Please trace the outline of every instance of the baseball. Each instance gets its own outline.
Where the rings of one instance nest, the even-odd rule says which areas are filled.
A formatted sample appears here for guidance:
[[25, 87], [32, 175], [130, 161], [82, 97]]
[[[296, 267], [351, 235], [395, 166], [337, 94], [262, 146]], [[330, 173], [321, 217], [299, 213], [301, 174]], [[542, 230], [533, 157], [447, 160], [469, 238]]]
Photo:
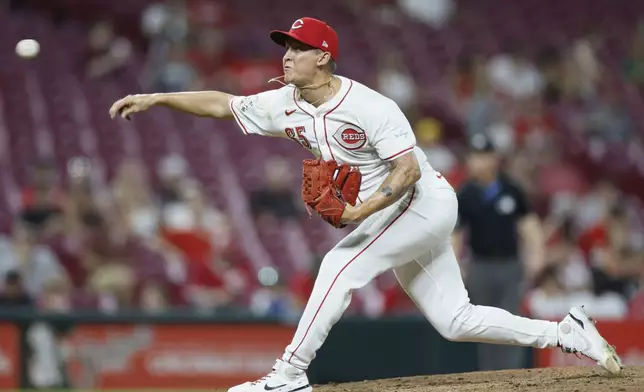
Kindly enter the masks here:
[[33, 58], [37, 56], [40, 50], [40, 45], [36, 40], [32, 39], [23, 39], [17, 43], [15, 50], [17, 55], [21, 57], [26, 59]]

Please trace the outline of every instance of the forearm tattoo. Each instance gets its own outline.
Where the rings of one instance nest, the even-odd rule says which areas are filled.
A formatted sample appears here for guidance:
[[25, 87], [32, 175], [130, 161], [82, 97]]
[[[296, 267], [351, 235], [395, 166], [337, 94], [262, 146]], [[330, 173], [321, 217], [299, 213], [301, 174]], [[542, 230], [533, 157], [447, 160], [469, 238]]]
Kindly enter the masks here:
[[362, 217], [368, 216], [393, 204], [397, 201], [420, 179], [421, 175], [420, 168], [417, 162], [414, 154], [407, 154], [391, 162], [390, 173], [374, 194], [359, 206]]
[[382, 188], [381, 191], [386, 197], [391, 197], [393, 195], [393, 191], [391, 187], [390, 186], [386, 186]]

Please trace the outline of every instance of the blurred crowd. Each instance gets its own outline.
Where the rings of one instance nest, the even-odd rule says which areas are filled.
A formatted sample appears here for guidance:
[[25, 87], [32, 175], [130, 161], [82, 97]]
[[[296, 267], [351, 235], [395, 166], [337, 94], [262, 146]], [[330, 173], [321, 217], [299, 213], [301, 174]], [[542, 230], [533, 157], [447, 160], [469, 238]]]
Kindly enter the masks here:
[[[264, 268], [257, 275], [231, 233], [229, 217], [206, 200], [200, 184], [191, 176], [186, 161], [180, 155], [170, 155], [160, 162], [156, 176], [160, 179], [156, 187], [149, 183], [145, 167], [135, 159], [124, 160], [111, 184], [106, 188], [97, 187], [92, 180], [92, 165], [82, 157], [69, 163], [69, 186], [59, 187], [57, 168], [50, 160], [36, 160], [30, 170], [29, 186], [21, 190], [19, 212], [12, 226], [11, 235], [0, 238], [0, 269], [4, 278], [0, 303], [4, 307], [29, 307], [53, 311], [98, 310], [108, 313], [136, 309], [154, 313], [177, 307], [189, 307], [203, 312], [247, 308], [253, 313], [294, 320], [302, 309], [312, 285], [314, 272], [296, 276], [292, 282], [283, 282], [273, 268]], [[267, 182], [259, 186], [252, 195], [254, 215], [258, 224], [274, 224], [279, 221], [297, 218], [302, 211], [291, 187], [284, 181], [288, 168], [278, 156], [267, 164]]]
[[[527, 289], [524, 309], [535, 317], [557, 318], [565, 314], [572, 305], [583, 303], [597, 317], [608, 318], [643, 317], [642, 290], [644, 279], [644, 230], [641, 211], [643, 190], [637, 197], [623, 193], [609, 178], [590, 179], [582, 169], [569, 162], [564, 154], [562, 129], [570, 128], [586, 143], [600, 148], [611, 143], [628, 145], [638, 140], [635, 121], [627, 109], [624, 99], [614, 89], [603, 69], [597, 53], [603, 44], [601, 35], [589, 33], [564, 48], [555, 47], [533, 48], [510, 42], [504, 52], [490, 58], [475, 55], [459, 57], [450, 75], [452, 106], [464, 123], [468, 138], [481, 132], [491, 138], [503, 158], [503, 170], [522, 186], [540, 216], [547, 243], [546, 267]], [[435, 167], [444, 172], [456, 188], [468, 176], [463, 152], [458, 147], [450, 149], [441, 143], [442, 124], [434, 118], [425, 118], [421, 116], [416, 125], [417, 136]], [[629, 58], [624, 59], [624, 78], [639, 90], [641, 84], [637, 69], [643, 64], [641, 54], [644, 49], [644, 29], [639, 29]], [[414, 86], [410, 79], [407, 96], [400, 93], [401, 83], [389, 88], [384, 82], [380, 89], [396, 89], [400, 102], [413, 113]], [[404, 68], [397, 66], [398, 79], [406, 78]], [[383, 81], [391, 79], [392, 69], [387, 67]]]
[[[230, 217], [207, 199], [200, 183], [191, 176], [189, 164], [179, 155], [168, 155], [152, 174], [136, 158], [124, 161], [109, 186], [96, 185], [93, 165], [82, 157], [69, 162], [66, 184], [61, 184], [55, 163], [43, 158], [33, 162], [28, 183], [16, 201], [19, 206], [10, 235], [0, 238], [0, 268], [3, 275], [1, 307], [23, 306], [64, 312], [79, 309], [97, 309], [107, 312], [136, 309], [157, 313], [179, 305], [207, 312], [239, 307], [261, 314], [296, 320], [311, 290], [320, 258], [313, 259], [310, 269], [286, 281], [271, 267], [255, 272], [231, 230]], [[585, 303], [600, 318], [644, 317], [644, 229], [640, 213], [642, 200], [623, 193], [609, 178], [596, 182], [562, 154], [560, 130], [568, 127], [590, 143], [630, 143], [638, 137], [634, 119], [606, 76], [597, 53], [604, 43], [601, 35], [590, 32], [566, 47], [527, 48], [518, 42], [508, 45], [502, 53], [490, 58], [480, 55], [460, 56], [445, 74], [451, 105], [469, 139], [480, 132], [489, 135], [504, 158], [504, 170], [522, 185], [541, 218], [547, 241], [547, 266], [526, 290], [525, 311], [536, 317], [554, 318], [566, 313], [571, 304]], [[213, 88], [238, 94], [250, 94], [266, 89], [266, 81], [280, 73], [280, 59], [242, 48], [254, 57], [242, 57], [222, 30], [235, 21], [223, 2], [170, 0], [150, 5], [141, 15], [139, 38], [144, 42], [145, 66], [140, 82], [146, 91], [172, 91]], [[450, 143], [445, 139], [449, 123], [425, 112], [420, 99], [425, 87], [417, 84], [405, 66], [405, 59], [393, 48], [383, 48], [374, 80], [364, 81], [396, 101], [404, 109], [431, 164], [457, 187], [467, 178], [465, 143]], [[251, 195], [252, 212], [259, 225], [302, 218], [305, 214], [289, 178], [290, 167], [281, 157], [267, 161], [265, 181]], [[139, 49], [135, 37], [119, 35], [111, 22], [102, 21], [88, 29], [85, 71], [86, 78], [108, 78], [126, 68]], [[437, 1], [435, 9], [423, 8], [424, 1], [402, 0], [395, 6], [438, 29], [459, 13], [452, 1]], [[630, 57], [623, 59], [623, 78], [642, 91], [644, 84], [644, 27], [636, 36]], [[378, 289], [382, 296], [378, 313], [395, 314], [413, 311], [413, 304], [385, 278]], [[351, 4], [391, 22], [390, 13], [393, 1], [362, 1]]]

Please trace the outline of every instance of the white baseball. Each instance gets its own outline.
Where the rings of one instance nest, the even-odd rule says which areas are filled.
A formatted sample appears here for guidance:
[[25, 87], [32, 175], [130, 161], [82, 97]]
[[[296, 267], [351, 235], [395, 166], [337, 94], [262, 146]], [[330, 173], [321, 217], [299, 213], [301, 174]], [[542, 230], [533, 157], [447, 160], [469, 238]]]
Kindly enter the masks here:
[[23, 58], [33, 58], [37, 56], [40, 50], [40, 44], [36, 40], [32, 39], [23, 39], [16, 44], [16, 54]]

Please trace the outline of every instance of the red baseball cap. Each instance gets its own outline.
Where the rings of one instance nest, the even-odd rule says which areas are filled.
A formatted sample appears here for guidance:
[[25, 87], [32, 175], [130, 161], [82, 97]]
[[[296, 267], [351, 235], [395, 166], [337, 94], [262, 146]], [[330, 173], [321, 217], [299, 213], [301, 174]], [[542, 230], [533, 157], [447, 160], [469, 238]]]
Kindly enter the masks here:
[[286, 37], [290, 37], [307, 45], [330, 53], [333, 60], [337, 61], [338, 57], [338, 38], [337, 33], [325, 22], [314, 18], [306, 17], [295, 20], [288, 32], [277, 30], [270, 31], [270, 38], [276, 43], [281, 46], [285, 46]]

